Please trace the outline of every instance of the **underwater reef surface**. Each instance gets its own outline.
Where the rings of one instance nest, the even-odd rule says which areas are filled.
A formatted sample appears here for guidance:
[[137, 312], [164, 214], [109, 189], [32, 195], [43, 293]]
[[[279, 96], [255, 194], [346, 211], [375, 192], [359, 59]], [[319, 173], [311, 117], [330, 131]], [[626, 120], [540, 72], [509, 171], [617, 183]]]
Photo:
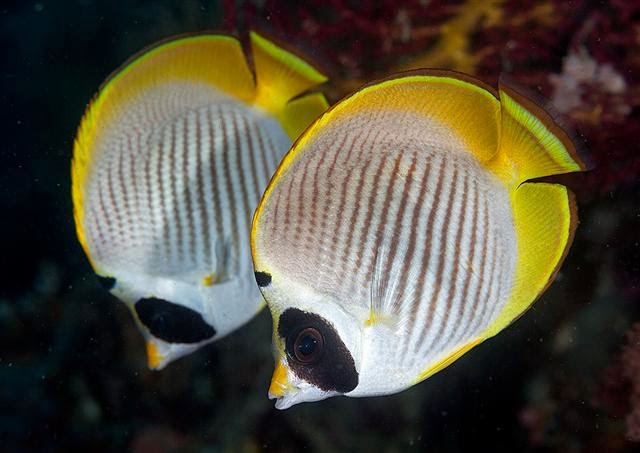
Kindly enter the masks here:
[[[0, 440], [7, 451], [56, 451], [74, 448], [135, 451], [329, 451], [480, 450], [634, 452], [640, 440], [640, 202], [640, 3], [628, 1], [411, 1], [353, 2], [341, 0], [297, 2], [279, 0], [202, 2], [97, 1], [79, 0], [63, 2], [5, 2], [0, 8], [1, 117], [6, 139], [1, 151], [0, 181]], [[363, 399], [336, 398], [277, 412], [266, 395], [272, 369], [269, 314], [266, 310], [244, 328], [157, 373], [146, 369], [144, 345], [127, 308], [101, 289], [75, 237], [71, 206], [69, 168], [73, 137], [85, 105], [108, 74], [142, 47], [173, 34], [211, 29], [231, 31], [241, 36], [252, 27], [267, 31], [312, 56], [333, 77], [328, 89], [332, 102], [366, 82], [395, 71], [423, 67], [449, 68], [470, 73], [495, 86], [501, 74], [549, 100], [578, 138], [596, 168], [586, 174], [561, 178], [577, 194], [580, 222], [574, 243], [554, 285], [516, 323], [425, 382], [395, 396]]]

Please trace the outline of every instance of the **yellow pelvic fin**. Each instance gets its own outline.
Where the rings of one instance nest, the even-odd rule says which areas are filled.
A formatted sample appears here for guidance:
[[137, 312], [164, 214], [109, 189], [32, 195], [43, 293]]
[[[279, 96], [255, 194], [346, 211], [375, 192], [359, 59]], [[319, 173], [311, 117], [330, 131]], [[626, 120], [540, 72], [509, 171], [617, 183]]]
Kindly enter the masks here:
[[512, 293], [505, 306], [494, 321], [481, 336], [488, 337], [495, 335], [524, 313], [553, 280], [571, 244], [577, 223], [577, 216], [574, 197], [566, 187], [558, 184], [538, 183], [524, 183], [512, 192], [511, 197], [518, 248], [518, 257]]
[[551, 115], [532, 101], [501, 82], [499, 91], [501, 108], [501, 140], [496, 158], [489, 163], [489, 168], [509, 187], [516, 186], [529, 179], [584, 170], [585, 166], [579, 157], [575, 147], [568, 135], [553, 119]]
[[146, 345], [147, 357], [147, 361], [149, 369], [155, 370], [160, 368], [164, 361], [164, 357], [160, 353], [156, 345], [151, 340], [147, 340]]
[[108, 78], [87, 108], [79, 126], [74, 145], [71, 174], [72, 178], [72, 194], [78, 239], [91, 260], [83, 228], [84, 211], [83, 196], [96, 145], [105, 126], [126, 108], [127, 102], [134, 98], [146, 89], [158, 86], [164, 82], [181, 81], [206, 84], [248, 103], [255, 97], [255, 88], [253, 78], [240, 44], [236, 38], [224, 35], [203, 34], [176, 38], [151, 47], [134, 56]]
[[483, 340], [483, 338], [478, 338], [464, 345], [443, 359], [439, 361], [435, 364], [431, 366], [421, 373], [418, 376], [415, 380], [414, 384], [418, 383], [422, 381], [445, 368], [454, 362], [463, 355], [474, 347], [481, 343]]
[[309, 99], [302, 101], [305, 97], [290, 103], [292, 99], [327, 81], [327, 77], [301, 58], [277, 45], [264, 37], [254, 32], [250, 32], [251, 45], [256, 78], [257, 91], [254, 104], [275, 115], [283, 125], [290, 138], [294, 141], [304, 129], [326, 109], [328, 105], [323, 95], [314, 93]]

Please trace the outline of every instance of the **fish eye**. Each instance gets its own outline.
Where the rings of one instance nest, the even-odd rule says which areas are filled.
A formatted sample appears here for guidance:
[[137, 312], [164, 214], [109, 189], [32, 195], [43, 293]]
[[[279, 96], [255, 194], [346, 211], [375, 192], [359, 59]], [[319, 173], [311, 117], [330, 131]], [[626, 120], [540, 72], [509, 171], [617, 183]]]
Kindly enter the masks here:
[[290, 357], [302, 364], [310, 364], [316, 362], [321, 356], [324, 349], [324, 337], [318, 330], [312, 327], [308, 327], [298, 332], [288, 351]]

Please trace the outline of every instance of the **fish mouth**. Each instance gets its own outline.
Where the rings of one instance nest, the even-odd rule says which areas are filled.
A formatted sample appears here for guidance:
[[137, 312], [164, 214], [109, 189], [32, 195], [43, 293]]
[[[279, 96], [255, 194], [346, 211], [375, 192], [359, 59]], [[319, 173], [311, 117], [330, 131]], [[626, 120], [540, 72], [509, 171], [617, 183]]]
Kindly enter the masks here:
[[276, 365], [268, 392], [269, 399], [276, 400], [275, 408], [283, 410], [286, 409], [299, 402], [297, 397], [299, 393], [299, 389], [290, 382], [288, 369], [283, 360], [279, 360]]
[[275, 399], [275, 408], [279, 410], [285, 410], [291, 407], [299, 402], [295, 397], [297, 392], [295, 393], [290, 393], [279, 397], [269, 394], [269, 399]]

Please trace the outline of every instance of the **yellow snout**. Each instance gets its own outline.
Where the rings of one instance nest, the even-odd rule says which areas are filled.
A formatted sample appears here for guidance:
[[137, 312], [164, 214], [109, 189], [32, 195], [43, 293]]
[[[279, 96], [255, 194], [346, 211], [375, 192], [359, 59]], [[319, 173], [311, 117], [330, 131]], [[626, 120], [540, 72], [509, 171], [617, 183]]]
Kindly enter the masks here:
[[281, 360], [278, 360], [275, 371], [274, 371], [269, 389], [269, 398], [279, 398], [283, 396], [289, 390], [291, 386], [288, 380], [287, 373], [287, 369]]
[[149, 369], [158, 369], [164, 362], [165, 357], [158, 351], [156, 344], [152, 341], [147, 341], [146, 346], [148, 365]]

